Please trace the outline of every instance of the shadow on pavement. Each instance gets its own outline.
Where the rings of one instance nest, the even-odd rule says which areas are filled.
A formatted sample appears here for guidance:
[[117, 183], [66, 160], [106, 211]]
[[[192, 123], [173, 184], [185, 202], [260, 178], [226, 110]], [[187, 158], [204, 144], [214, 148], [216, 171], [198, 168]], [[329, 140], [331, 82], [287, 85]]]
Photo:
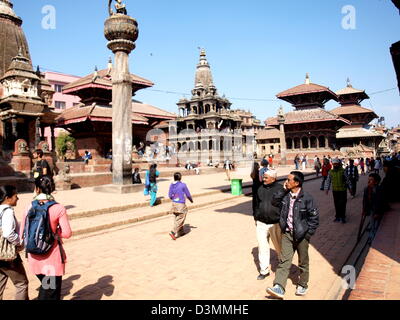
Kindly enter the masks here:
[[64, 297], [69, 295], [71, 290], [73, 287], [73, 281], [77, 280], [81, 278], [81, 275], [74, 275], [62, 280], [62, 284], [61, 299], [65, 298]]
[[248, 215], [253, 215], [251, 205], [252, 201], [251, 200], [249, 201], [232, 206], [219, 209], [215, 210], [216, 212], [227, 213], [238, 213]]
[[88, 285], [79, 290], [73, 294], [72, 300], [100, 300], [104, 296], [111, 296], [113, 293], [115, 288], [112, 284], [113, 280], [113, 276], [108, 275], [102, 277], [98, 279], [96, 283]]

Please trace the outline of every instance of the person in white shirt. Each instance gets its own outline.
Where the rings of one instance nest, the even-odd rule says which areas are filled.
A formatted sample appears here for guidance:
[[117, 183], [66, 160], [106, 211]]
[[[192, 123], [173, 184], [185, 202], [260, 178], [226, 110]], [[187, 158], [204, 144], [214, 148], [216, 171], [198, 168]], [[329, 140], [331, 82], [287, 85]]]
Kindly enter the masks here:
[[[19, 227], [12, 207], [16, 206], [18, 199], [17, 191], [14, 186], [6, 185], [0, 187], [0, 226], [3, 237], [9, 241], [12, 244], [16, 246], [17, 252], [23, 249], [22, 241], [18, 233]], [[10, 278], [16, 289], [15, 300], [29, 300], [28, 293], [28, 281], [22, 261], [18, 253], [16, 259], [9, 261], [0, 260], [0, 300], [2, 300], [4, 291], [7, 283], [8, 278]]]

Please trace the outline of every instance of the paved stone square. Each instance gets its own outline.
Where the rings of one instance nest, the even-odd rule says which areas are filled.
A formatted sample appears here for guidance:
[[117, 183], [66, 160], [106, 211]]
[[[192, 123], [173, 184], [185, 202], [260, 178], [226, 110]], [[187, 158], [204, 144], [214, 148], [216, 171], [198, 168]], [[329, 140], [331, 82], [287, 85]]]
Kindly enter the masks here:
[[[267, 286], [271, 286], [274, 278], [273, 274], [264, 281], [257, 281], [257, 244], [254, 221], [251, 212], [251, 197], [239, 197], [232, 202], [215, 205], [189, 212], [185, 228], [189, 233], [175, 242], [167, 235], [172, 225], [171, 216], [106, 231], [93, 235], [79, 237], [65, 242], [65, 246], [68, 256], [67, 272], [63, 279], [63, 299], [165, 299], [169, 300], [200, 299], [210, 299], [214, 300], [227, 299], [239, 300], [246, 299], [268, 300], [265, 290]], [[310, 271], [310, 289], [307, 297], [298, 297], [294, 296], [297, 270], [297, 257], [295, 256], [285, 299], [335, 299], [341, 283], [338, 273], [355, 243], [359, 221], [361, 200], [360, 191], [355, 199], [348, 199], [348, 223], [343, 225], [332, 222], [334, 215], [332, 194], [327, 195], [319, 189], [320, 180], [306, 182], [305, 187], [315, 198], [320, 210], [320, 226], [312, 239], [310, 249], [311, 264]], [[29, 273], [30, 285], [30, 297], [34, 299], [37, 295], [38, 279]], [[13, 286], [8, 283], [4, 298], [13, 299]], [[272, 252], [272, 271], [276, 270], [277, 263], [276, 255]], [[358, 190], [366, 183], [366, 177], [362, 177]]]

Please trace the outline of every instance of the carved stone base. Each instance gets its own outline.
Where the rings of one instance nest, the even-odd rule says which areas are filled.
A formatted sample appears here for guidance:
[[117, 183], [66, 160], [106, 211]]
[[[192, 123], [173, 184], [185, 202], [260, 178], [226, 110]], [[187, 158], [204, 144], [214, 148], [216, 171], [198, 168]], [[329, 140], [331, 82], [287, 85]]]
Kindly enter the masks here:
[[143, 191], [144, 185], [142, 184], [121, 185], [109, 184], [110, 185], [105, 185], [101, 186], [93, 187], [93, 191], [98, 192], [110, 193], [119, 194], [124, 194], [138, 192]]

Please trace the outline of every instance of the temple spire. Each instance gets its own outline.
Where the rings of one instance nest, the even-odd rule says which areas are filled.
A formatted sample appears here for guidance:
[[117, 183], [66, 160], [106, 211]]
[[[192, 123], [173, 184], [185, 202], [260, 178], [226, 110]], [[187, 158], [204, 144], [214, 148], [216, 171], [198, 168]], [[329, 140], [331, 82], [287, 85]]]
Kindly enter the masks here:
[[311, 82], [310, 83], [310, 78], [309, 73], [306, 73], [305, 85], [306, 84], [310, 84]]
[[201, 49], [200, 54], [199, 65], [198, 63], [195, 78], [195, 88], [202, 87], [205, 89], [211, 88], [215, 88], [213, 81], [210, 65], [209, 64], [206, 57], [206, 53], [205, 49]]

